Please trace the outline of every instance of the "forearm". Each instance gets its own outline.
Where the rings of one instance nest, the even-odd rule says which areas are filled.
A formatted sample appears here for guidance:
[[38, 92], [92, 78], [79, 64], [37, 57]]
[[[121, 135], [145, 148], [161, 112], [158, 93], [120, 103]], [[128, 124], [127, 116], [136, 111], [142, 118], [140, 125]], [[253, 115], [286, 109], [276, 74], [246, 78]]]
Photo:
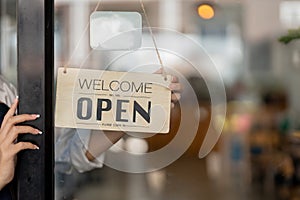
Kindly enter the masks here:
[[7, 183], [1, 180], [0, 181], [0, 191], [4, 188]]
[[85, 154], [89, 161], [92, 161], [97, 157], [107, 150], [114, 144], [120, 140], [125, 134], [124, 132], [112, 131], [105, 131], [101, 132], [97, 131], [92, 131], [89, 143], [88, 148]]
[[[93, 161], [96, 157], [100, 155], [108, 149], [114, 144], [122, 138], [125, 134], [124, 132], [110, 131], [99, 132], [94, 132], [92, 131], [88, 148], [85, 154], [89, 161]], [[179, 79], [173, 75], [171, 83], [169, 87], [172, 92], [171, 100], [172, 106], [173, 107], [176, 102], [180, 99], [180, 95], [182, 88], [181, 84], [179, 83]], [[160, 70], [155, 73], [162, 73], [162, 70]]]
[[9, 183], [12, 181], [13, 177], [13, 175], [7, 175], [9, 174], [6, 174], [10, 172], [7, 172], [7, 169], [4, 169], [8, 167], [1, 165], [0, 166], [1, 170], [3, 170], [3, 171], [7, 173], [5, 173], [1, 172], [3, 173], [0, 173], [0, 191]]

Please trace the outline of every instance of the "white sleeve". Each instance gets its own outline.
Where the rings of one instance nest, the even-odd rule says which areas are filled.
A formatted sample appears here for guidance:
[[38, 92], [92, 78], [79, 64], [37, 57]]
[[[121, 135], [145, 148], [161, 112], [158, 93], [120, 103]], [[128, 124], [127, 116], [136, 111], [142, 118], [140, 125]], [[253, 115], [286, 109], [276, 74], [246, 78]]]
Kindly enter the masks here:
[[9, 83], [4, 77], [0, 75], [0, 101], [4, 103], [10, 107], [13, 103], [17, 95], [17, 91], [13, 84]]
[[87, 149], [89, 142], [91, 132], [90, 130], [76, 129], [64, 129], [59, 128], [55, 129], [60, 133], [56, 133], [57, 139], [56, 137], [55, 152], [55, 161], [62, 163], [68, 163], [79, 172], [82, 173], [91, 170], [95, 168], [102, 168], [104, 159], [104, 154], [102, 154], [93, 161], [92, 162], [87, 159], [85, 153]]

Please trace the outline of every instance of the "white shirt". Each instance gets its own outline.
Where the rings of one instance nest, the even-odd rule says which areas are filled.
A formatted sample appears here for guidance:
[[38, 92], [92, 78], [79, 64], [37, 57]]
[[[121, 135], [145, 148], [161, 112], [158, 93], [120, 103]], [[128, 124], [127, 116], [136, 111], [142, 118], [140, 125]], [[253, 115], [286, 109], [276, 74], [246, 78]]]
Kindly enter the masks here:
[[17, 96], [17, 91], [15, 87], [10, 83], [2, 76], [0, 74], [0, 101], [4, 103], [8, 106], [10, 107], [13, 103], [15, 99]]
[[89, 171], [95, 168], [101, 168], [103, 165], [104, 157], [104, 153], [99, 156], [92, 162], [88, 160], [85, 154], [88, 147], [89, 142], [90, 138], [91, 130], [79, 129], [60, 128], [56, 128], [55, 133], [55, 159], [57, 170], [64, 173], [71, 174], [74, 169], [81, 173], [84, 172]]

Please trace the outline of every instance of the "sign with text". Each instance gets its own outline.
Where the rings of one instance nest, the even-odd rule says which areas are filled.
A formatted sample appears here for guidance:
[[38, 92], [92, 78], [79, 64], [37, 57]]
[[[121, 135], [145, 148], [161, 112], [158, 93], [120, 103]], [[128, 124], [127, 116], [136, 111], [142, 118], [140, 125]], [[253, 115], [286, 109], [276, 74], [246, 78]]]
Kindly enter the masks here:
[[127, 72], [119, 72], [107, 71], [84, 69], [68, 68], [65, 74], [63, 68], [58, 69], [56, 100], [55, 125], [58, 127], [106, 130], [157, 133], [169, 133], [171, 101], [171, 92], [168, 86], [171, 81], [169, 76], [167, 82], [162, 75]]

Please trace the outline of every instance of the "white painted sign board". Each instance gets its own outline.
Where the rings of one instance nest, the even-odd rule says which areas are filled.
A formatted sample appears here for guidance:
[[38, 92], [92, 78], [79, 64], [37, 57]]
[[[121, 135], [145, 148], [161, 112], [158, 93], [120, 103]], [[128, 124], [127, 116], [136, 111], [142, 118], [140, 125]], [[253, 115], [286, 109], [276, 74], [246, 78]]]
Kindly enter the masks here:
[[99, 50], [132, 50], [137, 49], [141, 47], [142, 39], [142, 17], [140, 13], [135, 12], [97, 11], [91, 14], [90, 19], [90, 45], [92, 49]]
[[125, 131], [151, 133], [169, 133], [171, 101], [171, 92], [168, 87], [170, 83], [170, 76], [166, 82], [161, 74], [151, 74], [127, 72], [121, 72], [107, 71], [84, 69], [68, 68], [65, 74], [63, 68], [58, 68], [56, 99], [55, 124], [58, 127], [103, 130]]

